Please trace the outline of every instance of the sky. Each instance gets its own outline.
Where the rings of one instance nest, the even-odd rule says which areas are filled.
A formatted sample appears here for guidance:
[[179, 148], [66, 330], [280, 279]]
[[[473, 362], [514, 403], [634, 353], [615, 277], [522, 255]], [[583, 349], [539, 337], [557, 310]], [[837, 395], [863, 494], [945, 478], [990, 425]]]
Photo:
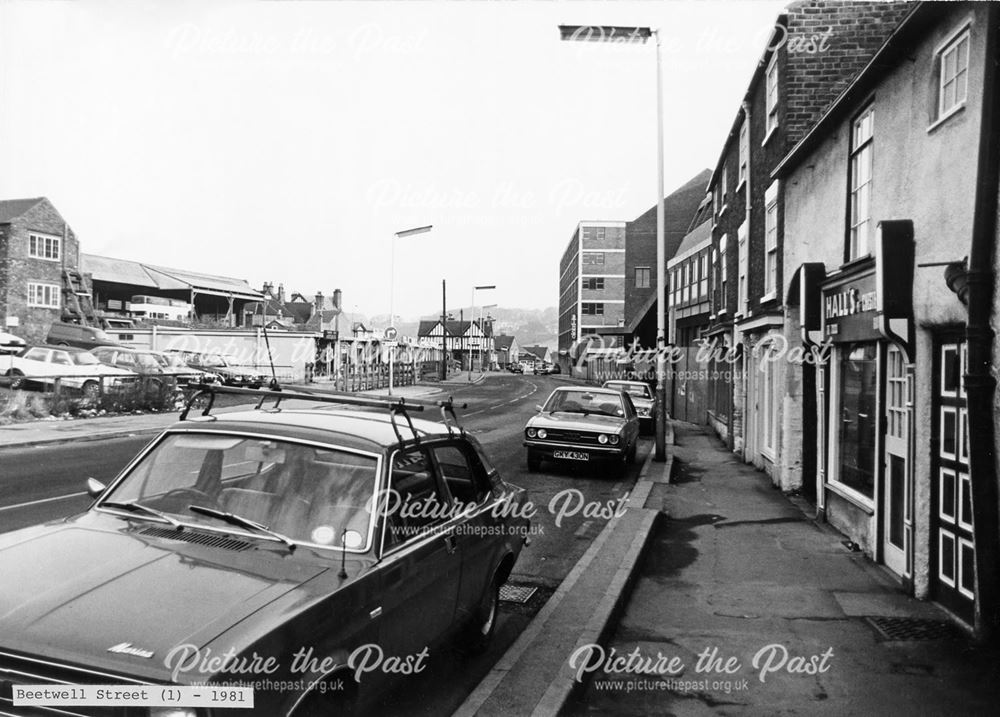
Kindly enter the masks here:
[[[0, 0], [0, 199], [47, 196], [73, 228], [87, 253], [245, 279], [258, 289], [265, 280], [308, 295], [342, 289], [345, 310], [388, 315], [392, 282], [395, 313], [407, 319], [441, 311], [441, 279], [447, 279], [449, 308], [469, 305], [475, 285], [496, 285], [475, 302], [538, 309], [558, 304], [558, 262], [579, 220], [632, 220], [656, 202], [655, 48], [652, 44], [561, 42], [557, 25], [636, 25], [660, 28], [662, 39], [666, 194], [714, 164], [777, 15], [786, 2], [755, 2], [291, 2], [35, 2]], [[393, 240], [394, 232], [432, 224], [430, 233]]]

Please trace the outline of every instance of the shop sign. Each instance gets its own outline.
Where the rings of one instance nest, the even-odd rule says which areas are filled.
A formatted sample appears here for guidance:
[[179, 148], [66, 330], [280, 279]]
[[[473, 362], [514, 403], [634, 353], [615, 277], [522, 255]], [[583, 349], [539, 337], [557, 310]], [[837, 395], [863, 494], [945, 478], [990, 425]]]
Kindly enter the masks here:
[[877, 318], [878, 298], [875, 286], [875, 274], [872, 272], [845, 283], [827, 289], [823, 296], [823, 314], [826, 338], [836, 342], [876, 340], [880, 338]]

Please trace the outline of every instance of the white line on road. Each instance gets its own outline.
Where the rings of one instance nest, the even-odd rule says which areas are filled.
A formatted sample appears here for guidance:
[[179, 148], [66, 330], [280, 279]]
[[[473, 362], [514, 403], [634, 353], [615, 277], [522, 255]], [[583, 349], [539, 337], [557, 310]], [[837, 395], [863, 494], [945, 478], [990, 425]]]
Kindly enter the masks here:
[[36, 500], [8, 506], [0, 507], [0, 512], [46, 503], [78, 497], [87, 495], [86, 491], [77, 493]]
[[521, 401], [530, 396], [537, 391], [538, 386], [532, 383], [532, 390], [509, 401], [504, 402], [491, 406], [462, 414], [465, 417], [467, 417], [483, 413], [505, 405], [509, 405]]

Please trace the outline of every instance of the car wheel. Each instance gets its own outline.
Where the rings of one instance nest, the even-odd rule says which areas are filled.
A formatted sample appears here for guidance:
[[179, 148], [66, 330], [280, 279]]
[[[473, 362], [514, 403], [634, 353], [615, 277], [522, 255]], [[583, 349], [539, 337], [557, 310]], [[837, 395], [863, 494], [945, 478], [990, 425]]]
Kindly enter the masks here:
[[480, 654], [488, 648], [494, 635], [499, 615], [499, 600], [500, 581], [495, 577], [483, 597], [473, 617], [461, 638], [460, 647], [466, 654]]
[[98, 381], [94, 380], [88, 380], [84, 382], [81, 390], [84, 398], [90, 401], [96, 400], [99, 396], [100, 393]]
[[7, 371], [5, 375], [11, 378], [9, 386], [11, 390], [21, 390], [25, 384], [23, 372], [18, 369], [12, 369]]
[[542, 458], [540, 453], [532, 449], [528, 449], [527, 456], [527, 465], [529, 472], [535, 472], [541, 469], [542, 462]]

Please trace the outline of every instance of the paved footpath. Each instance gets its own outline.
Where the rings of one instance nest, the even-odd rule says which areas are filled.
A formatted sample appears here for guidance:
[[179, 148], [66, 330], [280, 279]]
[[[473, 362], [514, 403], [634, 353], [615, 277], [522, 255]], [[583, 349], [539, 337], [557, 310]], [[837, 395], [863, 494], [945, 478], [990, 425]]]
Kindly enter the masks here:
[[[953, 632], [949, 638], [914, 641], [885, 639], [869, 622], [868, 616], [926, 621], [910, 625], [937, 626], [948, 619], [934, 605], [909, 598], [893, 586], [889, 576], [863, 556], [846, 550], [838, 533], [818, 523], [773, 486], [766, 476], [737, 460], [714, 436], [693, 425], [676, 423], [674, 482], [656, 486], [650, 500], [660, 499], [667, 518], [659, 522], [625, 611], [606, 647], [626, 656], [637, 648], [641, 657], [678, 657], [685, 668], [675, 676], [594, 673], [588, 687], [562, 714], [676, 715], [996, 715], [1000, 701], [1000, 661], [995, 651], [972, 644], [961, 632]], [[721, 659], [703, 672], [695, 671], [698, 655], [714, 648]], [[736, 660], [730, 675], [722, 669], [730, 656]], [[763, 649], [755, 670], [752, 659]], [[788, 673], [791, 665], [806, 673]], [[766, 662], [773, 670], [760, 675]]]

